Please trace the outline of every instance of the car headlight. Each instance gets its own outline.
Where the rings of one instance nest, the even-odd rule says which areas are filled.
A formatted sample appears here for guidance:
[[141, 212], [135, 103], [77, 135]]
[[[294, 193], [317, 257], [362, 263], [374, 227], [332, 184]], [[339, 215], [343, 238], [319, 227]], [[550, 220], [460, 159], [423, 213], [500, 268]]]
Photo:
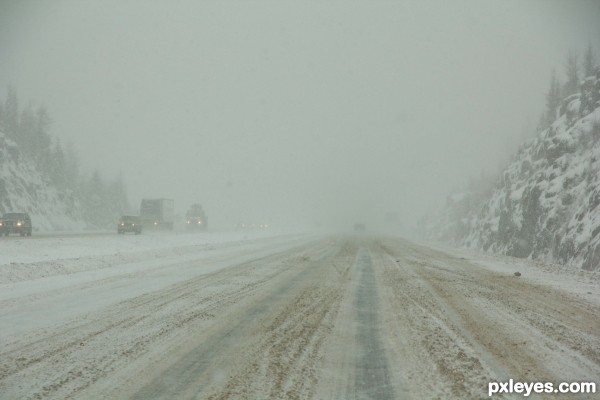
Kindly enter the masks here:
[[16, 224], [17, 226], [21, 226], [22, 223], [21, 222], [17, 222]]
[[158, 225], [158, 221], [157, 223], [155, 220], [154, 225]]
[[192, 222], [188, 220], [187, 223], [188, 224], [190, 224]]
[[202, 224], [202, 221], [198, 221], [198, 224]]

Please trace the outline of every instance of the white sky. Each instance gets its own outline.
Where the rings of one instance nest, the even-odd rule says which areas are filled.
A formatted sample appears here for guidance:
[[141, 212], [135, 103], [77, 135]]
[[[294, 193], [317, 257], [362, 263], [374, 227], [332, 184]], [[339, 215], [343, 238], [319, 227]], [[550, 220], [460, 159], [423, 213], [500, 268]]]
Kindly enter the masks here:
[[266, 220], [276, 224], [296, 222], [350, 225], [357, 221], [381, 221], [386, 211], [396, 211], [408, 227], [421, 215], [441, 205], [450, 190], [482, 170], [495, 170], [527, 132], [534, 129], [543, 106], [551, 69], [562, 69], [569, 47], [582, 52], [590, 41], [600, 52], [600, 1], [296, 1], [0, 1], [0, 93], [4, 99], [6, 85], [14, 85], [21, 99], [45, 104], [54, 120], [51, 133], [76, 147], [87, 170], [97, 168], [108, 178], [121, 171], [130, 189], [130, 200], [137, 205], [142, 197], [173, 197], [181, 214], [191, 202], [202, 202], [212, 222]]

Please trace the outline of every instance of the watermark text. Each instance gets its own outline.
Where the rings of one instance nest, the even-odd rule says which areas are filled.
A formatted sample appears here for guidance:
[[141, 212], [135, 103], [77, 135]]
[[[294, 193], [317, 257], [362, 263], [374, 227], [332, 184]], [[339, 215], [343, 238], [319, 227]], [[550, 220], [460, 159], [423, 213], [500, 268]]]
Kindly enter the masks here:
[[521, 382], [510, 379], [506, 382], [488, 382], [488, 396], [491, 397], [496, 394], [521, 394], [525, 397], [527, 397], [534, 393], [537, 394], [561, 394], [596, 393], [596, 383], [592, 382], [564, 382], [557, 384], [550, 382]]

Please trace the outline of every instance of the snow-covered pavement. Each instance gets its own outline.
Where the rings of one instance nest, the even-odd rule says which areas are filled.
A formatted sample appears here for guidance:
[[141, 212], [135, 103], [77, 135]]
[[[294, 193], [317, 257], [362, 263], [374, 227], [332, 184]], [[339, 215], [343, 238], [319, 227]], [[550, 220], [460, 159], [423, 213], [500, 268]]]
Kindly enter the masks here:
[[[0, 343], [4, 343], [9, 337], [17, 337], [31, 330], [61, 323], [84, 313], [89, 313], [118, 302], [223, 268], [227, 266], [245, 261], [249, 255], [255, 257], [286, 249], [298, 242], [296, 237], [285, 236], [265, 241], [256, 231], [252, 240], [248, 234], [230, 233], [218, 235], [180, 235], [167, 233], [151, 235], [123, 237], [112, 234], [81, 237], [68, 237], [50, 238], [33, 242], [23, 239], [14, 243], [21, 254], [14, 253], [11, 259], [32, 259], [36, 262], [11, 262], [0, 267], [0, 303], [4, 309], [12, 305], [15, 312], [0, 314]], [[28, 252], [21, 251], [22, 246], [28, 246]]]
[[[3, 250], [0, 271], [0, 399], [187, 398], [217, 399], [292, 398], [390, 398], [479, 398], [487, 396], [487, 382], [512, 378], [523, 381], [597, 381], [600, 374], [600, 286], [594, 273], [571, 275], [527, 263], [441, 250], [388, 237], [337, 236], [256, 232], [177, 234], [61, 236], [0, 241]], [[520, 278], [512, 275], [516, 267], [523, 273]]]

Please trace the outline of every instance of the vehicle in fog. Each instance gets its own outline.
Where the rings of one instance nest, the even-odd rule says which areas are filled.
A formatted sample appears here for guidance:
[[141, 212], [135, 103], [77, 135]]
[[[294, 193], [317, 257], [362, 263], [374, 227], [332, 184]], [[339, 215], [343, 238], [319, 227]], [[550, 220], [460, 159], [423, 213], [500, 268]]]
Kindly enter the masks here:
[[30, 217], [27, 213], [20, 212], [16, 213], [5, 213], [0, 221], [0, 234], [7, 236], [11, 233], [16, 233], [22, 236], [31, 236], [32, 232], [32, 225]]
[[205, 230], [207, 227], [207, 217], [205, 212], [200, 204], [196, 203], [192, 204], [186, 213], [186, 228], [189, 230]]
[[127, 232], [131, 232], [137, 235], [142, 233], [142, 224], [139, 216], [132, 216], [126, 215], [121, 217], [117, 226], [117, 234], [123, 234]]
[[140, 217], [143, 228], [165, 229], [172, 230], [174, 223], [174, 200], [162, 198], [156, 199], [142, 199], [140, 206]]

